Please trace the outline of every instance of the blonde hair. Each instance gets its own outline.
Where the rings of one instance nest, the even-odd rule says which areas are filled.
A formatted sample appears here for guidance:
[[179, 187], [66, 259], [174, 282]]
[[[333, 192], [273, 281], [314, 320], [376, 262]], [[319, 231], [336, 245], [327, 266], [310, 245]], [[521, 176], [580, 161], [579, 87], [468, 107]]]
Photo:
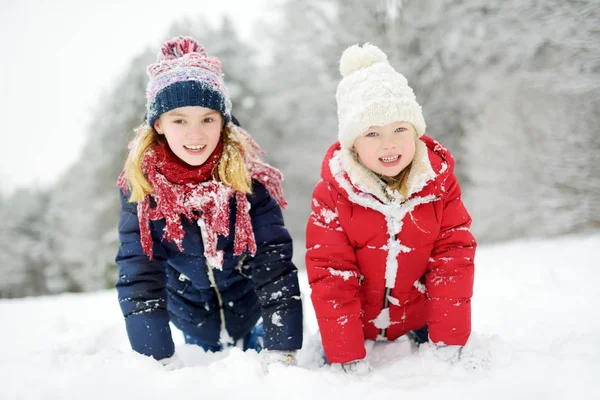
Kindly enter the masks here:
[[[383, 176], [379, 175], [380, 179], [386, 183], [387, 188], [391, 190], [392, 192], [396, 191], [400, 193], [405, 200], [408, 196], [408, 180], [412, 167], [414, 158], [397, 176], [391, 177]], [[420, 137], [415, 128], [414, 130], [415, 134], [414, 138], [415, 140], [415, 154], [416, 156], [416, 151]]]
[[404, 198], [408, 198], [408, 179], [412, 166], [412, 162], [404, 168], [399, 174], [393, 177], [389, 177], [380, 175], [379, 176], [386, 184], [388, 188], [392, 191], [398, 191]]
[[[223, 127], [221, 134], [221, 139], [223, 143], [223, 151], [218, 163], [212, 171], [213, 179], [246, 194], [252, 193], [251, 178], [246, 162], [250, 146], [247, 141], [231, 123]], [[130, 146], [130, 150], [124, 166], [125, 174], [131, 194], [129, 200], [131, 202], [140, 202], [148, 195], [155, 191], [142, 170], [142, 162], [146, 152], [158, 145], [168, 145], [163, 135], [159, 135], [155, 129], [144, 123], [135, 129], [136, 137]]]

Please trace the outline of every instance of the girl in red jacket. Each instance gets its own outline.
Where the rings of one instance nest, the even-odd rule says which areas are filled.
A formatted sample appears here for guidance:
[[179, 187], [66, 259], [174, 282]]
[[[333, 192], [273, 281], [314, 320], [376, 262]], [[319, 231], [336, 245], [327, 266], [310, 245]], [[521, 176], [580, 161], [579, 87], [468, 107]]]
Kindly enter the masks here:
[[406, 79], [389, 64], [386, 55], [377, 47], [367, 44], [363, 47], [351, 46], [343, 54], [340, 62], [341, 80], [336, 94], [339, 123], [338, 142], [329, 148], [322, 165], [321, 180], [315, 187], [307, 230], [306, 262], [312, 297], [327, 362], [341, 364], [345, 372], [367, 372], [365, 340], [392, 341], [407, 334], [418, 343], [430, 341], [442, 359], [457, 360], [471, 333], [471, 298], [473, 289], [475, 241], [470, 231], [471, 219], [461, 200], [461, 190], [453, 172], [454, 162], [448, 150], [424, 134], [426, 127], [421, 109]]

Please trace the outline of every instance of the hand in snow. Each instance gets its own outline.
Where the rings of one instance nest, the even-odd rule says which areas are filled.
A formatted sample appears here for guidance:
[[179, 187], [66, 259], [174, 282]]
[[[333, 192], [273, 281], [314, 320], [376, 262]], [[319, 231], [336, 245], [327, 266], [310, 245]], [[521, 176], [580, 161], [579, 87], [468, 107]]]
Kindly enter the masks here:
[[463, 348], [462, 346], [452, 346], [441, 344], [437, 344], [439, 345], [435, 345], [435, 349], [434, 354], [436, 358], [444, 362], [449, 363], [453, 365], [460, 361], [461, 359]]
[[483, 369], [488, 369], [491, 365], [491, 355], [489, 351], [484, 348], [478, 347], [469, 343], [464, 346], [457, 346], [429, 343], [424, 343], [419, 348], [419, 352], [427, 357], [427, 356], [431, 356], [441, 361], [454, 365], [459, 365], [468, 370]]
[[163, 366], [166, 370], [171, 371], [185, 367], [184, 366], [184, 365], [180, 359], [178, 358], [177, 354], [173, 354], [171, 357], [158, 360]]
[[277, 364], [281, 364], [285, 366], [297, 366], [296, 351], [292, 350], [271, 350], [265, 349], [260, 352], [260, 356], [263, 367], [267, 370], [269, 365]]
[[361, 360], [357, 360], [341, 364], [341, 368], [346, 374], [358, 376], [362, 376], [367, 374], [371, 371], [371, 367], [368, 361], [363, 359]]
[[492, 364], [492, 357], [489, 348], [480, 344], [473, 340], [470, 340], [466, 345], [462, 347], [459, 363], [461, 365], [466, 369], [470, 370], [483, 369], [489, 369]]

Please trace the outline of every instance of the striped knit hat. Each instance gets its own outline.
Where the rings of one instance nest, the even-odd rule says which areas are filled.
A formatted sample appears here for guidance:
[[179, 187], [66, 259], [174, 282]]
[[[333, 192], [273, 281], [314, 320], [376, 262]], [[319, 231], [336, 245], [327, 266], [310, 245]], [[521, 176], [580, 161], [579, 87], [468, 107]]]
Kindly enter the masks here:
[[164, 43], [156, 61], [147, 68], [149, 79], [146, 92], [147, 101], [146, 106], [148, 126], [153, 126], [155, 121], [161, 114], [180, 107], [191, 106], [201, 106], [221, 112], [226, 124], [231, 121], [231, 111], [232, 105], [224, 80], [220, 61], [216, 58], [208, 57], [204, 48], [193, 38], [180, 36], [171, 39]]

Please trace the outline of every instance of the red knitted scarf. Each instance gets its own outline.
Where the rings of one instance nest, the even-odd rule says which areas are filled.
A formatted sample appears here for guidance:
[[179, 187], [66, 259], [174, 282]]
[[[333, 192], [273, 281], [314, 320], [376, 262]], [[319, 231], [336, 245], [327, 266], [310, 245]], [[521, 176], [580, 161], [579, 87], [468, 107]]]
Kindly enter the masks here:
[[[196, 220], [201, 229], [208, 266], [222, 269], [223, 251], [216, 251], [218, 235], [229, 236], [230, 200], [235, 195], [237, 205], [234, 238], [234, 254], [239, 255], [248, 250], [253, 256], [257, 250], [249, 212], [250, 204], [245, 194], [212, 179], [212, 172], [222, 155], [222, 144], [220, 144], [206, 162], [197, 168], [184, 163], [165, 146], [157, 146], [147, 151], [142, 160], [142, 170], [155, 191], [137, 204], [142, 248], [151, 260], [153, 243], [150, 231], [150, 220], [165, 219], [164, 239], [175, 242], [181, 252], [184, 232], [181, 222], [182, 215], [190, 221]], [[262, 183], [283, 209], [287, 206], [281, 186], [282, 175], [279, 170], [261, 161], [256, 154], [246, 156], [246, 163], [252, 179]], [[243, 129], [236, 127], [238, 134], [243, 135], [256, 152], [263, 152]], [[124, 172], [119, 176], [119, 187], [127, 192], [127, 183]], [[157, 206], [150, 208], [150, 196]]]
[[169, 182], [180, 185], [197, 184], [204, 182], [212, 178], [212, 171], [217, 164], [222, 154], [223, 146], [222, 141], [219, 141], [213, 152], [205, 162], [199, 166], [192, 166], [179, 159], [172, 151], [167, 144], [156, 146], [155, 150], [157, 162], [154, 164], [154, 168], [149, 168], [149, 174], [157, 173], [164, 176]]

